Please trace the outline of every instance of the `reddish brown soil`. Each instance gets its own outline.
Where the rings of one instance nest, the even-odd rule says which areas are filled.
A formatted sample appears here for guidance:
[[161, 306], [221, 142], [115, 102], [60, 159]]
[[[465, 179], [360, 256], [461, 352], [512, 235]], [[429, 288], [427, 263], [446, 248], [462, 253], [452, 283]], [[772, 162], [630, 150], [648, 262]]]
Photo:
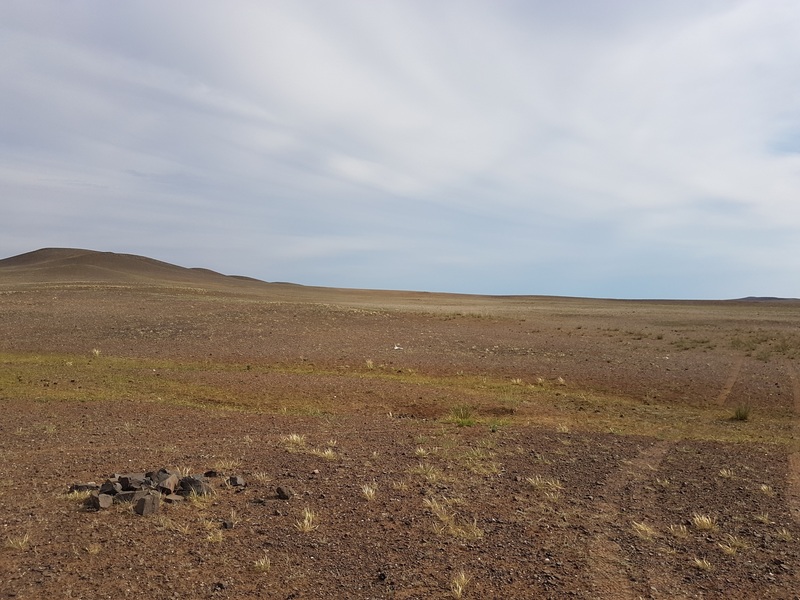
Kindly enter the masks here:
[[[470, 576], [464, 598], [798, 598], [800, 587], [800, 484], [797, 436], [800, 401], [800, 304], [785, 302], [625, 302], [548, 298], [501, 298], [317, 289], [233, 279], [132, 257], [53, 251], [0, 262], [0, 542], [0, 597], [31, 598], [453, 598], [452, 581], [460, 570]], [[159, 517], [140, 517], [122, 506], [94, 513], [65, 493], [70, 483], [166, 466], [242, 474], [249, 484], [240, 492], [212, 479], [218, 492], [210, 503], [166, 506]], [[317, 513], [317, 528], [305, 533], [295, 527], [305, 507]], [[469, 406], [476, 423], [461, 428], [452, 417], [455, 406]], [[696, 513], [715, 518], [715, 530], [702, 532], [690, 522]], [[290, 486], [298, 494], [287, 502], [274, 497], [276, 486]], [[734, 408], [750, 405], [750, 421], [731, 421]], [[436, 517], [435, 502], [447, 508], [448, 523]], [[267, 556], [270, 570], [258, 572], [254, 561]], [[290, 433], [305, 436], [303, 446], [287, 442]], [[376, 495], [368, 501], [361, 488], [374, 483]], [[234, 519], [234, 529], [221, 529], [222, 521]], [[734, 555], [722, 547], [739, 544]]]

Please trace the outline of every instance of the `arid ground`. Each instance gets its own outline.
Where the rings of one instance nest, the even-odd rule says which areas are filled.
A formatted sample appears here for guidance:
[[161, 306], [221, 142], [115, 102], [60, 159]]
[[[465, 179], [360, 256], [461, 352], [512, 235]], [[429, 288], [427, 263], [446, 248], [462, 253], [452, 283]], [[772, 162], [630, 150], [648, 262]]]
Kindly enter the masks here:
[[[0, 262], [0, 598], [427, 598], [800, 599], [800, 302], [760, 300], [713, 302], [621, 301], [533, 297], [495, 297], [325, 289], [262, 282], [178, 267], [130, 255], [47, 249]], [[86, 493], [69, 493], [70, 485], [164, 466], [195, 474], [215, 469], [214, 494], [162, 506], [158, 515], [139, 516], [125, 503], [98, 512], [85, 507]], [[245, 487], [225, 485], [230, 474], [244, 477]], [[294, 492], [288, 501], [277, 497], [278, 486]]]

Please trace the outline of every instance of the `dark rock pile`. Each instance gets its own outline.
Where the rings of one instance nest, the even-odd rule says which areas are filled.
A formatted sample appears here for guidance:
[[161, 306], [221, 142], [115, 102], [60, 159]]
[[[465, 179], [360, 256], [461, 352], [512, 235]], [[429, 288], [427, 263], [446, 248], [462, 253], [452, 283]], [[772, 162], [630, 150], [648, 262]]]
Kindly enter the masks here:
[[[157, 471], [134, 473], [115, 474], [100, 485], [93, 482], [87, 483], [76, 483], [70, 486], [69, 492], [91, 491], [86, 505], [95, 510], [108, 509], [114, 504], [132, 503], [134, 512], [144, 516], [159, 513], [161, 502], [172, 503], [182, 502], [189, 495], [206, 496], [215, 492], [208, 479], [221, 475], [215, 471], [207, 471], [201, 475], [182, 476], [179, 471], [163, 468]], [[244, 487], [246, 482], [239, 476], [229, 476], [225, 482], [232, 487]]]

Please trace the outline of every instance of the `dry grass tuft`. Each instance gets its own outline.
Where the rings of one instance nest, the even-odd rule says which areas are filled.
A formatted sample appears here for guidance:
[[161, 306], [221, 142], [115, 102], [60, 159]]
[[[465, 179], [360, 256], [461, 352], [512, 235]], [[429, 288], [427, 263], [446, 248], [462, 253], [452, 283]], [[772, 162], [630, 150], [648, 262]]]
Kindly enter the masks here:
[[193, 491], [186, 497], [186, 501], [193, 507], [201, 509], [209, 507], [215, 500], [216, 492], [213, 492], [209, 494], [198, 494]]
[[651, 541], [658, 535], [655, 529], [643, 522], [632, 521], [632, 525], [633, 529], [637, 536], [644, 540]]
[[772, 522], [768, 513], [760, 513], [754, 516], [754, 520], [759, 523], [767, 525], [771, 524]]
[[309, 507], [304, 507], [301, 519], [295, 522], [295, 528], [304, 533], [308, 533], [318, 528], [317, 515]]
[[253, 562], [253, 567], [256, 572], [262, 573], [266, 573], [270, 571], [271, 567], [271, 562], [269, 557], [265, 552], [265, 555]]
[[776, 536], [780, 541], [789, 542], [793, 541], [793, 535], [787, 528], [781, 528], [776, 531]]
[[397, 491], [407, 491], [409, 487], [409, 486], [408, 482], [405, 479], [392, 482], [392, 488]]
[[241, 463], [238, 459], [221, 459], [216, 461], [213, 465], [213, 469], [223, 474], [228, 475], [236, 471], [239, 467]]
[[374, 482], [370, 484], [364, 484], [361, 489], [362, 493], [366, 500], [371, 501], [375, 498], [377, 490], [377, 484]]
[[188, 524], [183, 523], [179, 523], [172, 519], [163, 515], [157, 515], [156, 520], [157, 525], [161, 530], [171, 531], [185, 535], [189, 534], [190, 528]]
[[270, 473], [263, 471], [259, 471], [252, 474], [252, 478], [261, 483], [268, 483], [272, 481], [272, 477]]
[[421, 462], [415, 467], [411, 469], [411, 473], [414, 474], [423, 476], [429, 483], [434, 483], [442, 479], [443, 475], [442, 471], [436, 467], [428, 463]]
[[527, 477], [526, 482], [536, 490], [548, 491], [546, 490], [558, 492], [564, 490], [562, 483], [557, 478], [545, 478], [538, 475], [531, 477]]
[[695, 513], [691, 519], [692, 525], [699, 531], [704, 531], [708, 532], [713, 531], [717, 528], [716, 518], [706, 515]]
[[456, 573], [451, 581], [451, 594], [455, 599], [459, 599], [463, 598], [466, 591], [466, 589], [472, 578], [466, 574], [462, 569], [457, 573]]
[[775, 492], [772, 486], [765, 484], [761, 484], [759, 487], [760, 492], [769, 497], [771, 497], [775, 496]]
[[721, 468], [718, 474], [721, 478], [728, 479], [734, 478], [733, 477], [734, 473], [731, 469], [725, 468]]
[[327, 460], [335, 460], [337, 457], [335, 450], [330, 447], [328, 447], [323, 450], [315, 448], [316, 449], [311, 450], [311, 454], [323, 458]]
[[717, 546], [721, 549], [723, 553], [729, 556], [732, 556], [737, 554], [739, 550], [744, 550], [749, 548], [749, 544], [742, 539], [734, 535], [728, 534], [723, 542], [718, 542]]
[[280, 439], [286, 449], [290, 451], [299, 451], [305, 448], [306, 444], [306, 440], [305, 435], [301, 434], [293, 433], [291, 434], [283, 435]]
[[21, 536], [8, 536], [5, 545], [6, 549], [14, 550], [23, 551], [27, 549], [30, 541], [30, 537], [28, 533]]
[[483, 530], [477, 525], [477, 519], [473, 518], [472, 521], [464, 522], [460, 522], [455, 513], [449, 509], [449, 505], [455, 503], [455, 500], [444, 498], [440, 501], [435, 498], [424, 498], [423, 503], [433, 514], [437, 518], [439, 522], [434, 525], [434, 531], [440, 535], [448, 534], [454, 537], [470, 540], [474, 540], [481, 539], [484, 534]]
[[695, 557], [692, 561], [693, 566], [698, 569], [705, 572], [710, 572], [713, 568], [711, 564], [708, 560], [704, 558], [702, 559]]
[[82, 491], [76, 491], [68, 492], [62, 496], [67, 500], [73, 502], [77, 502], [82, 504], [86, 502], [91, 495], [91, 491], [87, 490]]
[[206, 541], [213, 543], [219, 543], [223, 541], [223, 534], [221, 530], [217, 529], [218, 530], [210, 531], [206, 537]]
[[670, 525], [669, 528], [670, 533], [677, 539], [686, 539], [688, 536], [688, 530], [687, 526], [683, 524], [677, 525]]

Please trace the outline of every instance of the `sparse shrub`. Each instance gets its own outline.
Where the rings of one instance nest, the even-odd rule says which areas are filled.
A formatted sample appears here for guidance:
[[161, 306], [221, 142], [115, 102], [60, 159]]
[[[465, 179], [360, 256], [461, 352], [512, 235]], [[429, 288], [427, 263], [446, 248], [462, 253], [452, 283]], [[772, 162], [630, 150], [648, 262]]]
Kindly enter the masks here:
[[750, 406], [747, 404], [743, 404], [736, 407], [732, 418], [736, 421], [746, 421], [749, 419], [751, 410]]
[[474, 415], [473, 407], [466, 405], [455, 406], [451, 411], [451, 419], [460, 427], [472, 427], [476, 422]]

